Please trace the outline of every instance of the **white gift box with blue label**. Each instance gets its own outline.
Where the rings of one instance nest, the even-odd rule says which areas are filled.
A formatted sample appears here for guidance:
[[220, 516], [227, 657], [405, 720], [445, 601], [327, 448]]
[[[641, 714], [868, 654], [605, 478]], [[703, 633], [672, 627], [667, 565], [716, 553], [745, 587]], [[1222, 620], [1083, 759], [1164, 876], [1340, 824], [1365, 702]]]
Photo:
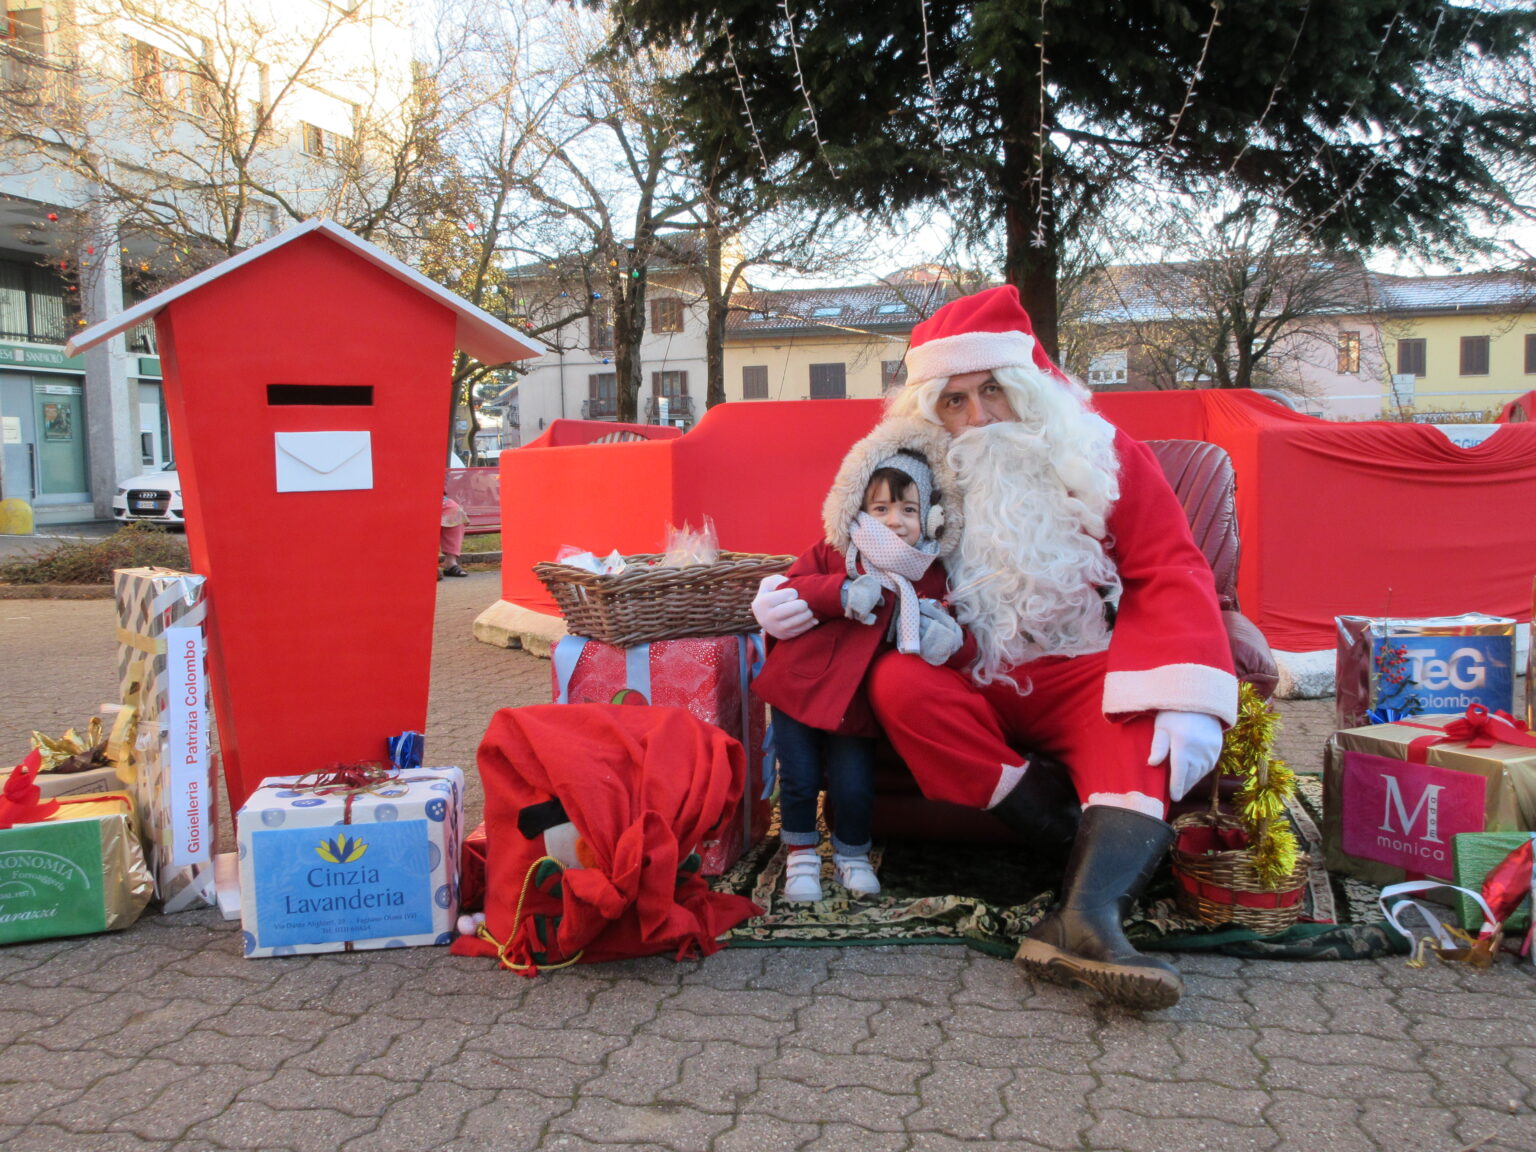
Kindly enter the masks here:
[[439, 944], [451, 941], [458, 912], [458, 866], [463, 813], [463, 773], [458, 767], [401, 769], [380, 779], [349, 783], [317, 775], [269, 778], [251, 795], [237, 816], [244, 954], [256, 957]]

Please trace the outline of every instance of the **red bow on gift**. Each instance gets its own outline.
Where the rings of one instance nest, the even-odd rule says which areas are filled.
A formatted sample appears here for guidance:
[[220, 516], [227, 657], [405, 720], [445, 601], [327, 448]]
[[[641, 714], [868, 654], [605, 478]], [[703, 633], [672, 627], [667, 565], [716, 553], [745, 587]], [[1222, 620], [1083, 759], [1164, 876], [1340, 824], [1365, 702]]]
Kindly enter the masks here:
[[[1521, 902], [1532, 892], [1533, 876], [1533, 859], [1536, 855], [1536, 840], [1527, 839], [1489, 872], [1482, 886], [1482, 894], [1493, 913], [1493, 922], [1500, 925], [1516, 912]], [[1533, 936], [1536, 936], [1536, 917], [1533, 917]], [[1528, 937], [1526, 948], [1530, 947], [1531, 941]], [[1493, 933], [1485, 932], [1485, 936]]]
[[13, 771], [0, 791], [0, 829], [8, 829], [18, 824], [47, 821], [59, 808], [57, 799], [42, 803], [41, 790], [34, 781], [41, 767], [42, 761], [41, 749], [34, 749]]
[[1445, 743], [1464, 742], [1468, 748], [1488, 748], [1501, 743], [1536, 749], [1536, 734], [1531, 733], [1522, 722], [1502, 710], [1490, 713], [1486, 706], [1474, 703], [1468, 706], [1464, 715], [1438, 727], [1430, 725], [1401, 721], [1406, 726], [1420, 728], [1440, 733], [1435, 736], [1419, 737], [1409, 744], [1409, 759], [1422, 763], [1428, 748]]

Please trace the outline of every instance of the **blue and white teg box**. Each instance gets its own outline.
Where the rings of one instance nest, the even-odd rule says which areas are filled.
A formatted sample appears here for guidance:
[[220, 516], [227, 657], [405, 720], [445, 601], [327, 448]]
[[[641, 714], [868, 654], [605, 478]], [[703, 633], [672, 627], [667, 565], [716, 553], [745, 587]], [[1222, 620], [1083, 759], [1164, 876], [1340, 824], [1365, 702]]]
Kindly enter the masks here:
[[348, 793], [312, 787], [315, 777], [269, 777], [251, 794], [237, 816], [244, 955], [258, 957], [449, 943], [458, 914], [458, 871], [463, 812], [463, 772], [457, 767], [411, 769], [366, 790]]

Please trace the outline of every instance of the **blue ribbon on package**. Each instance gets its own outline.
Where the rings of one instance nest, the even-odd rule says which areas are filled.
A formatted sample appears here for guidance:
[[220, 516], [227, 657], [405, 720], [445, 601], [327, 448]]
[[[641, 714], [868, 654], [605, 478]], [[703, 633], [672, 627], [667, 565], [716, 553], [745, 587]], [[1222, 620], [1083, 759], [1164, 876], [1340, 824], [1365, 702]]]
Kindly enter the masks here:
[[423, 767], [424, 737], [420, 732], [407, 731], [388, 739], [387, 744], [391, 762], [399, 771], [409, 771]]
[[[762, 632], [738, 635], [739, 667], [742, 686], [742, 718], [741, 737], [743, 745], [747, 744], [750, 733], [751, 694], [750, 686], [762, 670], [766, 656]], [[759, 799], [769, 799], [776, 785], [776, 758], [774, 752], [774, 733], [771, 721], [765, 727], [762, 750], [762, 774], [763, 785]]]
[[1404, 709], [1387, 706], [1379, 706], [1368, 711], [1365, 716], [1366, 723], [1371, 725], [1396, 723], [1418, 713]]

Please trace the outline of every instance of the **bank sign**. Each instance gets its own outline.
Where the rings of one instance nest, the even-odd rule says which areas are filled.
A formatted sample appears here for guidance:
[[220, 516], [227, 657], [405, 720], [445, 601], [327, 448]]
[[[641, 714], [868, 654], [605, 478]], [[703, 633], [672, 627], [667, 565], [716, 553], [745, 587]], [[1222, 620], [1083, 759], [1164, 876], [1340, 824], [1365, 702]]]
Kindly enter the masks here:
[[1342, 848], [1350, 855], [1395, 866], [1411, 872], [1448, 878], [1452, 873], [1452, 837], [1459, 833], [1483, 832], [1487, 780], [1480, 775], [1349, 750], [1343, 754], [1342, 797]]
[[1470, 704], [1483, 704], [1491, 711], [1513, 711], [1514, 639], [1510, 636], [1439, 635], [1373, 637], [1372, 662], [1376, 681], [1373, 699], [1376, 705], [1398, 707], [1410, 714], [1463, 713]]

